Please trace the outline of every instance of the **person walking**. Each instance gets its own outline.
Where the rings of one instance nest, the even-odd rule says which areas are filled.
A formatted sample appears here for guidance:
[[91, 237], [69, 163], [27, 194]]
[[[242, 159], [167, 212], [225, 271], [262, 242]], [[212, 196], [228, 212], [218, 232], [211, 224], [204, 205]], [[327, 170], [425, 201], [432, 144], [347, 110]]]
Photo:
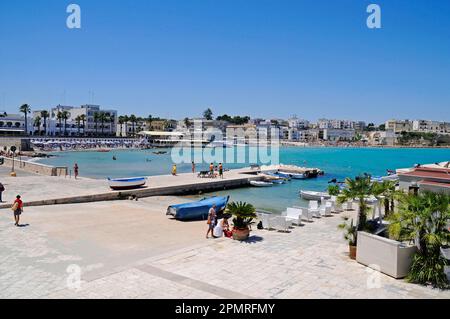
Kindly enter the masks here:
[[175, 176], [177, 175], [177, 167], [175, 163], [172, 167], [172, 175]]
[[219, 172], [219, 176], [222, 180], [223, 178], [223, 167], [222, 163], [219, 163], [219, 167], [218, 168]]
[[23, 211], [23, 203], [20, 195], [17, 195], [13, 205], [12, 208], [12, 209], [14, 213], [15, 226], [19, 226], [20, 218], [20, 216]]
[[79, 174], [79, 168], [77, 164], [78, 163], [75, 163], [74, 168], [74, 173], [75, 179], [77, 179]]
[[208, 229], [206, 235], [206, 239], [210, 238], [209, 237], [209, 233], [211, 233], [212, 238], [214, 238], [214, 229], [216, 225], [217, 214], [216, 211], [216, 205], [214, 204], [210, 209], [208, 213], [208, 221], [207, 219]]
[[192, 162], [192, 173], [195, 174], [196, 168], [195, 162], [193, 160]]
[[0, 203], [3, 203], [3, 199], [2, 194], [5, 190], [5, 188], [3, 184], [1, 182], [0, 185]]

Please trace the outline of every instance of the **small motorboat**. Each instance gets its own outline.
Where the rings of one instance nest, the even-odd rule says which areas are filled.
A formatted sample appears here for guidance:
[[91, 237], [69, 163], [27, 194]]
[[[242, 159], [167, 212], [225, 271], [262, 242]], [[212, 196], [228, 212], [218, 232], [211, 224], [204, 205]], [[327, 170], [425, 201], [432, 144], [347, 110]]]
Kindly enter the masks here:
[[271, 180], [269, 181], [272, 182], [274, 184], [279, 184], [277, 185], [285, 184], [286, 182], [285, 180], [280, 178], [281, 179], [277, 179]]
[[128, 178], [114, 179], [108, 178], [108, 182], [111, 189], [116, 190], [120, 190], [133, 189], [141, 187], [145, 185], [147, 181], [147, 177], [137, 177], [135, 178]]
[[309, 191], [305, 191], [301, 190], [300, 193], [300, 195], [303, 199], [308, 200], [316, 200], [320, 201], [323, 197], [325, 199], [329, 199], [332, 197], [327, 192]]
[[292, 179], [291, 178], [290, 174], [286, 173], [278, 172], [274, 172], [276, 173], [270, 173], [273, 174], [275, 176], [276, 176], [287, 179], [288, 180]]
[[264, 181], [250, 181], [250, 183], [252, 186], [259, 187], [268, 187], [273, 186], [273, 183], [272, 182]]
[[308, 178], [304, 175], [306, 174], [296, 173], [280, 172], [279, 172], [279, 174], [286, 175], [288, 175], [290, 178], [295, 179], [305, 179]]
[[216, 212], [219, 213], [225, 209], [227, 205], [229, 200], [229, 196], [225, 197], [221, 197], [213, 196], [215, 197], [204, 198], [201, 200], [194, 202], [187, 203], [169, 206], [167, 210], [166, 215], [172, 215], [175, 219], [183, 221], [194, 220], [207, 220], [209, 211], [215, 204], [216, 206]]

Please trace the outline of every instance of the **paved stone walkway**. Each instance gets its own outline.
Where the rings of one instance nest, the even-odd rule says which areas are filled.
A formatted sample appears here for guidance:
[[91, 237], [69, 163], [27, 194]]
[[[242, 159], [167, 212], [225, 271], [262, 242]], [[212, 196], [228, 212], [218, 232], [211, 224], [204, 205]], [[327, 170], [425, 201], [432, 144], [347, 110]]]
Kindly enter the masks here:
[[450, 298], [450, 293], [407, 283], [402, 280], [396, 280], [367, 268], [348, 258], [347, 247], [337, 226], [341, 221], [339, 216], [324, 218], [294, 229], [289, 233], [260, 230], [253, 231], [251, 241], [242, 243], [228, 239], [204, 240], [205, 223], [182, 223], [166, 219], [162, 208], [175, 199], [162, 197], [142, 200], [138, 202], [98, 203], [32, 208], [27, 209], [23, 222], [29, 222], [30, 226], [19, 228], [13, 227], [10, 211], [0, 210], [0, 298], [245, 298]]

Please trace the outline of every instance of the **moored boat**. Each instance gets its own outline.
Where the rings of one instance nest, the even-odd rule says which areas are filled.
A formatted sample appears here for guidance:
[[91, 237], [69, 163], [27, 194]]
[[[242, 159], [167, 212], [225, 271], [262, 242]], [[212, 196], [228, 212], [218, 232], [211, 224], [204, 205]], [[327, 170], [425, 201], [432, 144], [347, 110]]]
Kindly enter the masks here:
[[305, 179], [307, 178], [305, 174], [297, 173], [281, 172], [279, 172], [279, 174], [284, 175], [286, 175], [293, 179]]
[[330, 199], [331, 197], [328, 193], [324, 192], [312, 191], [305, 191], [301, 190], [300, 193], [300, 195], [303, 199], [308, 200], [321, 200], [322, 198], [326, 199]]
[[229, 196], [223, 197], [214, 196], [214, 197], [205, 198], [201, 200], [194, 202], [175, 205], [169, 206], [167, 210], [166, 215], [172, 215], [175, 219], [183, 221], [190, 220], [206, 220], [208, 216], [208, 212], [213, 205], [216, 205], [216, 212], [218, 213], [226, 208], [229, 200]]
[[291, 178], [290, 174], [286, 173], [278, 172], [274, 172], [276, 173], [272, 173], [276, 176], [290, 180]]
[[147, 181], [147, 177], [136, 177], [134, 178], [126, 178], [114, 179], [108, 178], [108, 182], [111, 189], [116, 190], [120, 190], [133, 189], [141, 187], [145, 185]]
[[252, 186], [259, 187], [268, 187], [273, 186], [273, 183], [272, 182], [262, 181], [250, 181], [250, 183]]

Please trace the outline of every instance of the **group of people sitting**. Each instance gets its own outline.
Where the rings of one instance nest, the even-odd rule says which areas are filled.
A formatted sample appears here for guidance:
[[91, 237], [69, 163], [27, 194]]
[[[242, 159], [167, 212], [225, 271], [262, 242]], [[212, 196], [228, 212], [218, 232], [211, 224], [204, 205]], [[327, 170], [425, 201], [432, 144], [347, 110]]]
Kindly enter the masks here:
[[230, 217], [229, 215], [222, 213], [224, 211], [216, 212], [216, 205], [213, 205], [208, 213], [208, 220], [207, 218], [208, 229], [206, 235], [206, 239], [210, 238], [209, 235], [211, 232], [211, 238], [220, 238], [224, 236], [228, 238], [232, 238], [232, 232], [229, 225], [228, 220]]
[[[223, 178], [224, 169], [223, 168], [223, 164], [221, 163], [218, 164], [220, 165], [215, 165], [212, 163], [210, 163], [209, 170], [210, 171], [201, 171], [198, 173], [198, 177], [203, 178], [207, 177], [210, 178], [214, 178], [218, 177]], [[193, 168], [192, 170], [194, 174], [195, 172], [195, 164], [193, 162], [192, 166]]]

